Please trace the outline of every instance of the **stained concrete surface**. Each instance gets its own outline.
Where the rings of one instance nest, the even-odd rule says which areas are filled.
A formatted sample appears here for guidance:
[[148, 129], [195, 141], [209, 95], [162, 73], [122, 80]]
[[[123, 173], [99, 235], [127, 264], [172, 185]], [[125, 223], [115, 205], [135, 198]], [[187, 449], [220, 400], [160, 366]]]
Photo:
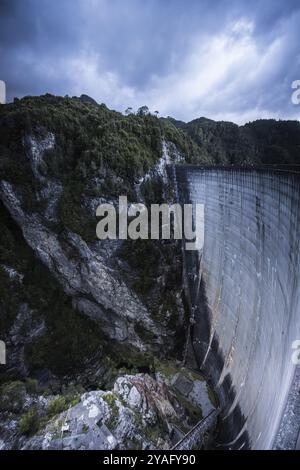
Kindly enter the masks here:
[[192, 330], [192, 340], [199, 368], [208, 376], [218, 394], [222, 410], [220, 421], [220, 431], [216, 444], [219, 448], [287, 449], [296, 448], [299, 434], [300, 414], [299, 367], [292, 363], [292, 342], [300, 337], [300, 178], [297, 173], [262, 169], [206, 168], [187, 166], [176, 166], [174, 170], [177, 196], [179, 202], [205, 203], [205, 237], [203, 253], [186, 251], [184, 256], [186, 285], [190, 307], [195, 314], [196, 323]]

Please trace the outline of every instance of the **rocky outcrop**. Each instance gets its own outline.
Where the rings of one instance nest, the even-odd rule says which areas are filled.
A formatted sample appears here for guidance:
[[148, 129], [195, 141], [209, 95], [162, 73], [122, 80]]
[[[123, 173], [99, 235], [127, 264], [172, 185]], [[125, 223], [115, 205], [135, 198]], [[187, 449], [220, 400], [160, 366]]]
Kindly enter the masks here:
[[[187, 431], [192, 428], [192, 421], [186, 406], [197, 406], [199, 410], [198, 420], [200, 419], [202, 401], [194, 395], [194, 400], [185, 400], [178, 390], [173, 386], [175, 381], [182, 375], [180, 372], [168, 378], [160, 373], [154, 377], [147, 374], [123, 375], [116, 380], [112, 391], [94, 391], [88, 392], [81, 396], [79, 403], [56, 416], [35, 436], [23, 442], [23, 449], [70, 449], [74, 450], [117, 449], [150, 449], [161, 448], [168, 449]], [[192, 391], [197, 380], [185, 370], [184, 373]]]
[[50, 392], [49, 387], [43, 388], [36, 380], [28, 379], [8, 382], [0, 387], [0, 446], [4, 449], [108, 449], [170, 449], [203, 418], [211, 414], [217, 408], [212, 393], [201, 376], [175, 363], [165, 362], [156, 362], [155, 367], [156, 372], [150, 375], [142, 373], [132, 374], [120, 373], [109, 391], [98, 390], [86, 391], [80, 386], [69, 383], [59, 393]]

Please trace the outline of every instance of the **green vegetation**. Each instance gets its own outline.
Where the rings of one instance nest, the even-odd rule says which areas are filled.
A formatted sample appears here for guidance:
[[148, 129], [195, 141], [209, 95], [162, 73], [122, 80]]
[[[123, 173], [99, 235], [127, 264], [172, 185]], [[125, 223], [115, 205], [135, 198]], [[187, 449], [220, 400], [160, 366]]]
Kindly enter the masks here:
[[1, 294], [0, 305], [1, 309], [0, 322], [0, 331], [4, 334], [10, 328], [18, 313], [21, 304], [26, 302], [27, 297], [26, 292], [22, 287], [18, 281], [18, 277], [11, 278], [4, 266], [14, 269], [17, 273], [23, 273], [28, 269], [31, 257], [31, 252], [24, 241], [22, 235], [20, 228], [14, 222], [1, 202], [0, 203], [0, 217], [1, 221], [0, 242], [0, 286]]
[[57, 415], [67, 410], [71, 407], [74, 406], [80, 402], [80, 395], [79, 390], [75, 393], [69, 390], [64, 395], [60, 395], [56, 396], [48, 402], [46, 412], [43, 410], [38, 408], [38, 405], [34, 405], [30, 407], [28, 411], [21, 416], [20, 423], [20, 433], [29, 436], [35, 434], [46, 426], [49, 421], [50, 420]]
[[0, 144], [1, 166], [6, 179], [19, 187], [24, 195], [28, 194], [31, 206], [25, 209], [36, 210], [37, 201], [34, 196], [39, 188], [39, 182], [33, 178], [29, 160], [23, 145], [25, 137], [30, 135], [40, 139], [47, 136], [49, 132], [55, 134], [55, 146], [46, 151], [39, 170], [45, 176], [62, 181], [64, 189], [61, 204], [60, 216], [62, 225], [72, 229], [69, 222], [74, 220], [73, 214], [80, 217], [78, 223], [82, 222], [80, 211], [81, 196], [90, 196], [127, 194], [129, 198], [134, 198], [133, 183], [150, 169], [161, 156], [162, 127], [158, 118], [147, 113], [131, 114], [127, 116], [107, 109], [105, 105], [98, 106], [88, 101], [75, 98], [62, 98], [49, 95], [38, 97], [28, 97], [0, 108]]
[[[177, 357], [178, 352], [182, 350], [181, 346], [184, 339], [184, 333], [179, 313], [179, 306], [177, 296], [181, 292], [182, 282], [182, 256], [180, 244], [173, 241], [155, 240], [128, 240], [123, 243], [117, 253], [130, 267], [130, 272], [135, 274], [134, 280], [129, 281], [131, 286], [142, 299], [147, 306], [153, 319], [158, 326], [170, 329], [170, 331], [176, 331], [176, 341], [174, 353]], [[139, 336], [146, 342], [152, 342], [153, 336], [151, 331], [145, 330], [144, 325], [140, 322], [136, 322], [134, 327]], [[126, 269], [123, 274], [125, 279], [127, 274]]]
[[110, 392], [102, 396], [103, 400], [107, 403], [110, 409], [110, 418], [106, 419], [105, 423], [108, 428], [108, 429], [112, 431], [116, 426], [118, 422], [119, 418], [119, 411], [117, 403], [117, 397], [114, 393]]
[[86, 424], [84, 424], [82, 428], [82, 432], [84, 433], [88, 433], [89, 429], [89, 426]]
[[[59, 180], [63, 183], [64, 190], [60, 206], [61, 225], [80, 232], [87, 240], [91, 235], [90, 230], [81, 232], [85, 216], [81, 213], [81, 202], [84, 195], [95, 196], [115, 196], [126, 193], [130, 199], [134, 198], [134, 183], [154, 165], [161, 155], [162, 138], [174, 143], [188, 163], [221, 164], [289, 163], [300, 162], [300, 124], [296, 121], [259, 120], [240, 127], [232, 123], [218, 122], [203, 118], [186, 123], [170, 118], [159, 118], [150, 114], [146, 106], [141, 107], [135, 115], [130, 109], [126, 116], [108, 109], [104, 104], [98, 105], [88, 97], [78, 98], [58, 97], [47, 94], [39, 97], [27, 97], [0, 108], [0, 140], [1, 172], [6, 179], [21, 188], [27, 210], [35, 211], [40, 208], [44, 201], [38, 201], [35, 196], [40, 187], [40, 183], [36, 178], [32, 178], [32, 172], [26, 150], [26, 136], [45, 138], [51, 131], [55, 136], [55, 146], [46, 151], [39, 171], [45, 176]], [[73, 227], [72, 223], [77, 216], [80, 227]], [[159, 191], [159, 188], [149, 189], [149, 193]]]
[[21, 411], [24, 407], [27, 394], [33, 396], [37, 394], [37, 382], [35, 379], [27, 378], [23, 381], [19, 380], [9, 381], [3, 383], [0, 388], [0, 407], [1, 411], [9, 411], [17, 413]]
[[31, 405], [29, 409], [26, 409], [29, 396], [33, 399], [37, 398], [38, 390], [38, 385], [36, 380], [31, 378], [27, 378], [23, 381], [12, 381], [4, 383], [0, 388], [0, 408], [3, 412], [8, 411], [16, 415], [20, 415], [19, 429], [20, 433], [25, 435], [30, 436], [36, 433], [46, 425], [51, 418], [58, 414], [79, 403], [81, 394], [85, 391], [80, 387], [67, 387], [61, 395], [56, 396], [48, 402], [46, 411], [37, 401]]
[[110, 392], [102, 396], [103, 399], [109, 406], [114, 412], [115, 414], [118, 412], [118, 408], [116, 404], [117, 398], [117, 397], [114, 393]]
[[[151, 425], [143, 421], [142, 414], [135, 410], [134, 413], [134, 420], [138, 429], [141, 429], [147, 438], [155, 445], [160, 437], [169, 433], [164, 422], [162, 418], [157, 414], [157, 422]], [[136, 448], [140, 449], [142, 444], [136, 442], [135, 445], [137, 446]]]
[[14, 381], [3, 384], [0, 389], [0, 409], [3, 410], [13, 411], [17, 412], [21, 410], [23, 406], [26, 393], [26, 385], [21, 381]]
[[172, 361], [160, 361], [156, 359], [155, 358], [154, 364], [155, 372], [159, 372], [167, 378], [171, 378], [177, 374], [177, 373], [182, 372], [182, 369]]
[[214, 164], [212, 157], [208, 153], [203, 151], [196, 141], [195, 142], [180, 124], [180, 121], [177, 121], [171, 118], [161, 118], [160, 120], [162, 124], [166, 140], [174, 143], [176, 147], [184, 158], [187, 163], [193, 163]]
[[25, 346], [25, 357], [28, 365], [31, 371], [48, 368], [59, 375], [83, 370], [87, 357], [92, 358], [102, 352], [101, 340], [102, 336], [100, 329], [94, 325], [92, 321], [82, 314], [73, 310], [71, 304], [63, 294], [54, 298], [46, 317], [46, 330], [43, 335]]
[[49, 417], [54, 416], [62, 412], [67, 410], [70, 405], [69, 404], [65, 396], [58, 396], [51, 400], [48, 404], [47, 409], [47, 413]]
[[180, 363], [176, 363], [175, 361], [169, 360], [168, 361], [164, 360], [159, 360], [155, 357], [154, 364], [154, 368], [155, 372], [159, 372], [167, 378], [170, 378], [174, 376], [179, 373], [189, 379], [194, 380], [192, 381], [199, 380], [203, 381], [206, 379], [199, 373], [194, 372], [187, 368], [181, 366]]
[[64, 190], [60, 199], [58, 209], [60, 218], [63, 222], [64, 227], [73, 232], [79, 234], [82, 238], [88, 242], [92, 242], [95, 241], [95, 234], [96, 220], [91, 217], [81, 205], [81, 195], [80, 186], [82, 189], [82, 185], [71, 182]]
[[125, 373], [136, 373], [140, 371], [149, 371], [153, 370], [154, 362], [154, 357], [152, 354], [139, 351], [138, 349], [131, 345], [122, 343], [115, 341], [110, 340], [106, 343], [105, 341], [105, 350], [107, 354], [110, 358], [110, 363], [112, 367], [115, 371], [122, 371]]
[[160, 261], [164, 255], [161, 250], [160, 243], [156, 242], [153, 240], [126, 240], [122, 245], [118, 251], [118, 255], [128, 263], [132, 269], [134, 269], [138, 274], [137, 279], [134, 283], [133, 287], [136, 291], [138, 293], [145, 296], [155, 284], [156, 279], [159, 275]]
[[[143, 240], [138, 239], [125, 241], [117, 252], [118, 256], [125, 260], [129, 265], [137, 274], [137, 278], [132, 287], [144, 298], [150, 293], [151, 289], [157, 286], [159, 276], [164, 275], [167, 279], [165, 283], [164, 296], [167, 292], [179, 287], [181, 282], [181, 252], [178, 244], [169, 241]], [[161, 305], [161, 298], [159, 298], [156, 306]]]
[[28, 436], [34, 435], [39, 429], [40, 425], [40, 418], [38, 412], [37, 407], [33, 406], [25, 413], [21, 416], [20, 423], [19, 425], [20, 433], [25, 435]]
[[185, 410], [187, 418], [188, 418], [191, 426], [193, 426], [202, 419], [202, 411], [199, 405], [195, 405], [189, 400], [185, 397], [179, 392], [175, 389], [173, 389], [174, 394], [175, 392], [176, 398], [177, 400], [184, 410]]
[[[87, 360], [96, 360], [102, 352], [102, 336], [100, 328], [84, 315], [74, 310], [69, 299], [60, 286], [47, 269], [35, 256], [24, 240], [20, 229], [11, 218], [2, 204], [0, 204], [0, 215], [2, 224], [0, 234], [0, 279], [1, 297], [0, 304], [1, 308], [0, 327], [2, 338], [8, 331], [20, 310], [21, 305], [27, 305], [33, 312], [27, 319], [23, 313], [19, 333], [26, 338], [35, 326], [43, 319], [45, 320], [45, 328], [42, 334], [34, 340], [25, 344], [25, 361], [30, 373], [43, 369], [49, 369], [56, 374], [61, 375], [83, 370]], [[1, 265], [7, 266], [23, 276], [22, 282], [19, 282], [18, 277], [10, 278], [9, 274]]]
[[161, 423], [158, 424], [153, 426], [151, 426], [147, 425], [144, 429], [145, 434], [148, 439], [155, 444], [157, 444], [158, 439], [166, 434], [166, 428], [165, 430]]
[[243, 165], [268, 164], [300, 164], [300, 123], [297, 121], [258, 120], [240, 127], [233, 123], [222, 121], [217, 122], [202, 117], [194, 120], [188, 123], [184, 123], [170, 118], [169, 121], [197, 146], [197, 150], [198, 154], [190, 155], [188, 161], [192, 163], [198, 163], [205, 162], [215, 164], [232, 165], [230, 164]]
[[67, 410], [67, 409], [76, 405], [80, 402], [80, 398], [81, 394], [85, 391], [82, 387], [79, 387], [72, 389], [72, 387], [64, 391], [62, 395], [55, 396], [53, 399], [48, 402], [47, 409], [47, 417], [50, 418]]
[[145, 328], [142, 323], [143, 322], [137, 321], [134, 324], [134, 329], [138, 336], [146, 343], [150, 343], [154, 341], [155, 339], [155, 334], [149, 330], [145, 329]]
[[25, 379], [25, 385], [27, 393], [32, 394], [37, 394], [38, 390], [38, 383], [36, 379], [30, 378], [29, 377]]

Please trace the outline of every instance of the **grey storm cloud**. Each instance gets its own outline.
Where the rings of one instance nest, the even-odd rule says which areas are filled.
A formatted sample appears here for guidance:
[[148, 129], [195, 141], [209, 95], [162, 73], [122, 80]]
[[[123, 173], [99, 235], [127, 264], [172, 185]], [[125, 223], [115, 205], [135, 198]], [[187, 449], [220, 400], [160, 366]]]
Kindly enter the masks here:
[[47, 92], [59, 95], [87, 93], [110, 107], [123, 111], [127, 106], [137, 107], [146, 103], [151, 109], [158, 109], [164, 116], [169, 114], [179, 119], [188, 120], [201, 116], [243, 122], [263, 117], [286, 118], [300, 118], [300, 109], [291, 103], [291, 83], [300, 78], [300, 4], [298, 0], [231, 0], [143, 0], [0, 0], [0, 79], [6, 81], [9, 100], [26, 95], [42, 94]]

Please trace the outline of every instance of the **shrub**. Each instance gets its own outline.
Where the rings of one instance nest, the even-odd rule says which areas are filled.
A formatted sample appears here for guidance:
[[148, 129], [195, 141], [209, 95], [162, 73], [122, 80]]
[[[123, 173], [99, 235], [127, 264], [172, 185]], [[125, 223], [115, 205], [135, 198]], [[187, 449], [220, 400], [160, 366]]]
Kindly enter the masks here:
[[119, 410], [117, 404], [116, 405], [117, 397], [112, 393], [110, 392], [105, 395], [102, 396], [103, 400], [107, 403], [110, 409], [110, 413], [109, 417], [105, 422], [105, 423], [108, 428], [108, 429], [113, 430], [116, 426], [118, 422], [119, 416]]
[[21, 410], [23, 406], [25, 400], [26, 394], [26, 389], [24, 383], [20, 381], [14, 381], [5, 384], [1, 386], [0, 393], [1, 393], [0, 398], [0, 406], [1, 410], [6, 411], [14, 411], [16, 412]]
[[47, 413], [49, 417], [55, 416], [56, 415], [68, 409], [69, 405], [66, 398], [63, 396], [60, 396], [56, 397], [48, 403], [47, 409]]
[[33, 407], [29, 409], [26, 413], [22, 415], [20, 420], [19, 427], [21, 434], [28, 436], [34, 435], [38, 430], [40, 421], [37, 409], [34, 405]]

